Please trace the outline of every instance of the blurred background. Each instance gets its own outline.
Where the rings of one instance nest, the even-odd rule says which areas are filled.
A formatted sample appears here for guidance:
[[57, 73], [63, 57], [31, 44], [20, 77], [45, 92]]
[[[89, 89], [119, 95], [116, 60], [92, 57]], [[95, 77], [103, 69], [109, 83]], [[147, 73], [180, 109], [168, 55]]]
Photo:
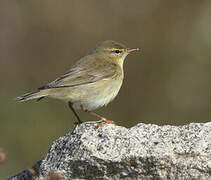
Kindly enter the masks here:
[[[128, 56], [124, 64], [125, 80], [120, 92], [116, 99], [106, 107], [95, 111], [120, 125], [130, 127], [141, 122], [162, 125], [166, 124], [177, 125], [182, 125], [193, 122], [210, 122], [211, 112], [211, 25], [210, 21], [211, 13], [211, 1], [183, 0], [172, 1], [144, 0], [124, 1], [118, 0], [114, 1], [110, 0], [102, 1], [93, 0], [89, 1], [77, 0], [66, 1], [48, 0], [38, 0], [34, 1], [21, 0], [17, 1], [0, 1], [0, 80], [1, 84], [0, 93], [0, 147], [7, 152], [7, 159], [4, 164], [0, 164], [0, 179], [4, 179], [30, 166], [44, 156], [53, 140], [73, 129], [75, 118], [65, 103], [50, 99], [44, 99], [40, 102], [32, 101], [20, 103], [14, 101], [15, 97], [35, 89], [53, 80], [66, 71], [81, 57], [85, 55], [99, 42], [110, 39], [118, 41], [129, 47], [141, 47], [141, 53], [135, 53]], [[82, 120], [96, 120], [85, 113], [79, 112]]]

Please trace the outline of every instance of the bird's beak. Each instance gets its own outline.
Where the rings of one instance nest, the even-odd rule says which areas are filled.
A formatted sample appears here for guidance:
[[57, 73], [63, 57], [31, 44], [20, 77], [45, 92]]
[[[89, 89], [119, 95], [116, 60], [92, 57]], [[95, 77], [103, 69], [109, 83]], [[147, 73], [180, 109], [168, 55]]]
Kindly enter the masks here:
[[135, 51], [139, 51], [141, 49], [137, 48], [128, 48], [126, 49], [127, 53], [130, 53]]

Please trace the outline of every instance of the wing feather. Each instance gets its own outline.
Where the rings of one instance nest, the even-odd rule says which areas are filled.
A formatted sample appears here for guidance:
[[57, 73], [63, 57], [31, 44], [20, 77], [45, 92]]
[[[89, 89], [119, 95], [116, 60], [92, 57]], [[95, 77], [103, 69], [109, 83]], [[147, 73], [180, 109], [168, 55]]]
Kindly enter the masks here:
[[40, 90], [45, 89], [58, 88], [71, 87], [78, 86], [86, 84], [92, 83], [115, 76], [117, 68], [117, 65], [109, 62], [106, 62], [94, 64], [90, 61], [87, 60], [85, 63], [80, 63], [84, 61], [82, 61], [77, 64], [76, 65], [76, 66], [71, 69], [66, 73], [59, 77], [55, 80], [45, 86], [43, 86], [39, 88]]

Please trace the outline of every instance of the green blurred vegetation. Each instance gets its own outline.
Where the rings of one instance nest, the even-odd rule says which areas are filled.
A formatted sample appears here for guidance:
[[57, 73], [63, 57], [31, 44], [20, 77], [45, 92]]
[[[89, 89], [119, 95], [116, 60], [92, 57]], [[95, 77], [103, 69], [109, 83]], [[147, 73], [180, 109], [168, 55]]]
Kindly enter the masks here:
[[[96, 111], [120, 125], [130, 127], [140, 122], [148, 123], [180, 125], [192, 122], [205, 122], [210, 121], [211, 113], [211, 85], [210, 81], [211, 73], [211, 25], [210, 21], [211, 13], [211, 1], [182, 0], [174, 1], [140, 0], [129, 1], [113, 0], [101, 1], [94, 0], [90, 1], [77, 0], [72, 1], [42, 0], [31, 1], [21, 0], [18, 1], [0, 1], [0, 79], [1, 83], [0, 94], [0, 117], [1, 121], [0, 128], [0, 145], [7, 153], [7, 161], [0, 168], [0, 179], [4, 179], [31, 165], [44, 156], [53, 140], [63, 135], [73, 128], [74, 116], [63, 102], [49, 99], [45, 99], [39, 102], [32, 102], [20, 103], [13, 101], [14, 97], [33, 90], [56, 78], [70, 68], [75, 61], [83, 56], [99, 42], [108, 39], [119, 41], [130, 47], [138, 47], [142, 49], [141, 54], [135, 54], [128, 56], [124, 66], [125, 74], [125, 80], [122, 88], [117, 98], [106, 107]], [[82, 120], [95, 120], [87, 114], [80, 112]]]

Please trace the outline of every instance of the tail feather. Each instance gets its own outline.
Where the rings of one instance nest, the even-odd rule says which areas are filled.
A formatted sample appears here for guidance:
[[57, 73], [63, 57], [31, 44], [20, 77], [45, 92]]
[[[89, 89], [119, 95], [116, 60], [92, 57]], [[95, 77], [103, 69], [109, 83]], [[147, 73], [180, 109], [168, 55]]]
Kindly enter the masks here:
[[42, 91], [39, 90], [39, 91], [34, 92], [25, 94], [16, 98], [16, 100], [20, 102], [27, 101], [33, 99], [37, 99], [38, 101], [45, 97], [46, 95], [47, 97], [47, 94], [42, 92]]

